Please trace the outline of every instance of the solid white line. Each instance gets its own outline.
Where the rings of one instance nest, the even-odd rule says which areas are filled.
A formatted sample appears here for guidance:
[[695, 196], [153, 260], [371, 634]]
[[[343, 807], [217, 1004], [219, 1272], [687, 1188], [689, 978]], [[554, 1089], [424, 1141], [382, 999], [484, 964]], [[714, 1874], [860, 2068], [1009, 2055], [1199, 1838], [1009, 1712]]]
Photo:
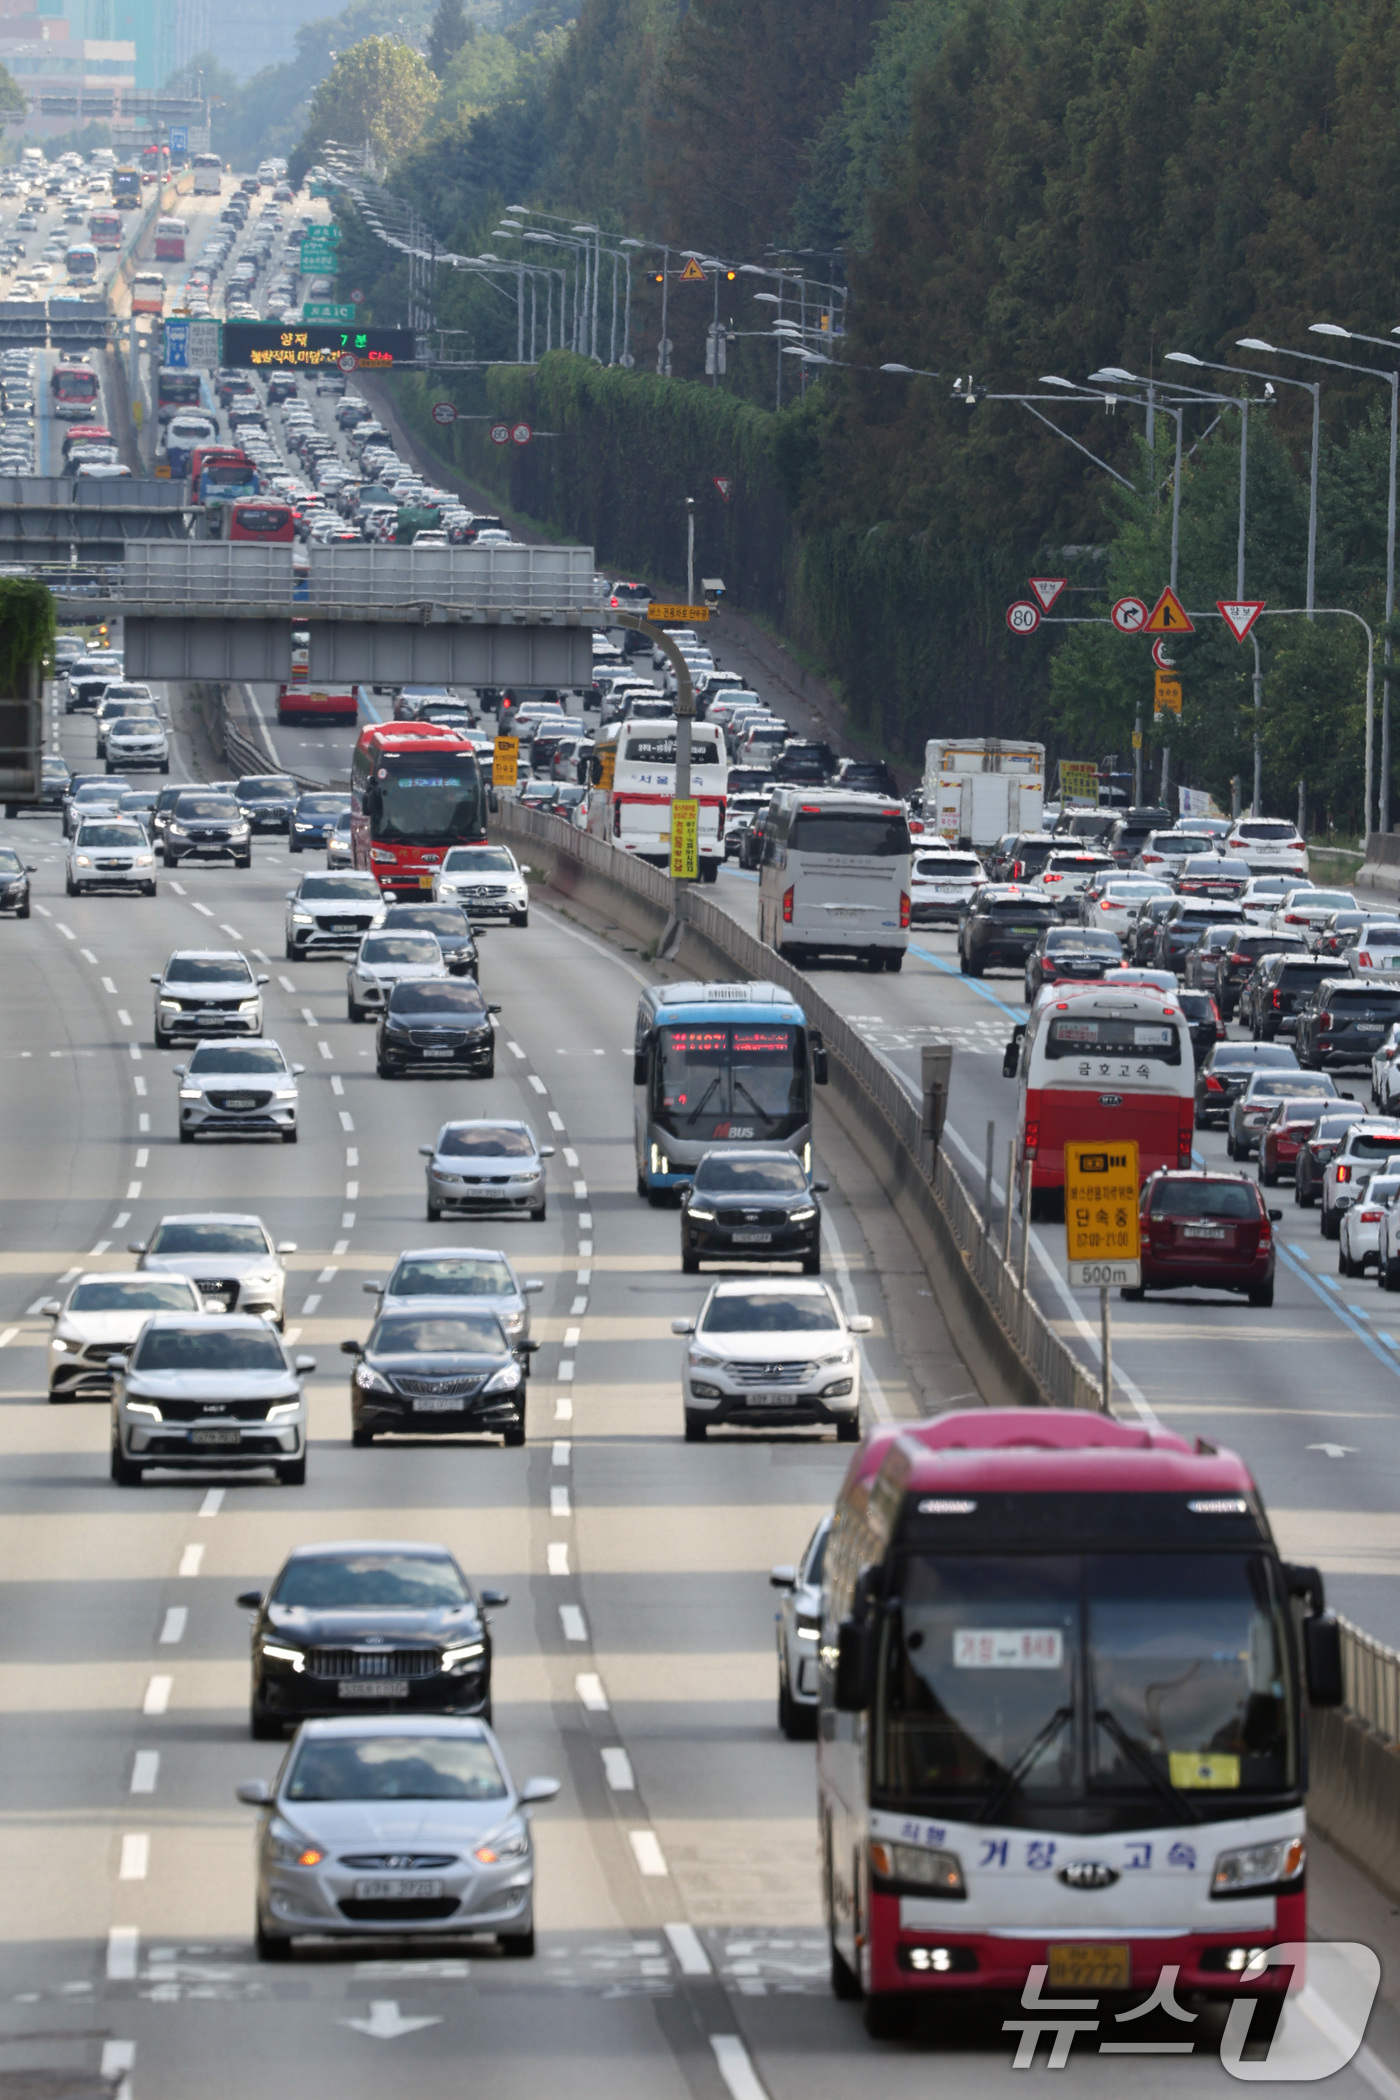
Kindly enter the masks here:
[[730, 2034], [714, 2034], [709, 2037], [721, 2076], [733, 2100], [769, 2100], [767, 2090], [758, 2077], [743, 2041], [739, 2036]]
[[173, 1677], [166, 1675], [156, 1675], [149, 1680], [142, 1707], [143, 1714], [149, 1716], [164, 1715], [168, 1710], [170, 1697], [173, 1687]]
[[119, 1879], [125, 1881], [137, 1881], [146, 1879], [148, 1874], [150, 1842], [148, 1834], [124, 1834], [121, 1843]]
[[568, 1518], [571, 1514], [570, 1494], [567, 1486], [552, 1486], [550, 1490], [550, 1513], [552, 1517]]
[[556, 1133], [562, 1133], [565, 1128], [564, 1118], [555, 1110], [551, 1109], [548, 1113], [550, 1124]]
[[563, 1605], [558, 1608], [563, 1636], [567, 1642], [586, 1642], [588, 1638], [587, 1624], [582, 1610], [576, 1605]]
[[552, 1451], [552, 1464], [557, 1467], [568, 1467], [571, 1459], [571, 1442], [566, 1439], [554, 1440]]
[[595, 1673], [579, 1673], [575, 1679], [575, 1687], [578, 1698], [587, 1711], [606, 1712], [611, 1709], [599, 1675]]
[[201, 1517], [212, 1517], [218, 1514], [223, 1505], [225, 1490], [218, 1487], [207, 1490], [198, 1512]]
[[114, 1925], [109, 1928], [107, 1949], [106, 1974], [108, 1980], [133, 1980], [137, 1972], [139, 1941], [139, 1927], [132, 1925]]
[[683, 1975], [708, 1976], [713, 1973], [712, 1965], [694, 1928], [686, 1923], [668, 1923], [662, 1927]]
[[635, 1791], [636, 1783], [629, 1756], [625, 1749], [615, 1746], [602, 1747], [601, 1754], [608, 1785], [612, 1791]]
[[528, 1082], [535, 1091], [541, 1095], [545, 1095], [548, 1090], [542, 1079], [536, 1074], [532, 1073], [528, 1076]]
[[166, 1611], [159, 1639], [161, 1644], [174, 1644], [180, 1642], [186, 1630], [189, 1615], [187, 1607], [169, 1607]]
[[569, 1555], [569, 1546], [567, 1542], [549, 1542], [547, 1546], [547, 1572], [552, 1577], [566, 1577], [570, 1576]]
[[647, 1829], [629, 1831], [629, 1841], [640, 1873], [647, 1878], [663, 1878], [670, 1874], [664, 1854], [654, 1831]]
[[181, 1577], [196, 1577], [200, 1575], [205, 1549], [204, 1543], [194, 1543], [184, 1546], [177, 1573]]
[[142, 1750], [135, 1753], [129, 1791], [134, 1794], [153, 1794], [156, 1789], [161, 1753], [151, 1750]]

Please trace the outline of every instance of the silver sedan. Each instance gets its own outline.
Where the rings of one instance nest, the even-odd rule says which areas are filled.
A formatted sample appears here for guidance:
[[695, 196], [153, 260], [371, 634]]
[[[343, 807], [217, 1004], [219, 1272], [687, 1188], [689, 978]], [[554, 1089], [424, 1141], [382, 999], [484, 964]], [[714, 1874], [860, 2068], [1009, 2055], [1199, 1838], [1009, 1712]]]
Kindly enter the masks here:
[[351, 1023], [374, 1019], [382, 1014], [395, 983], [444, 978], [449, 974], [441, 946], [434, 933], [413, 931], [397, 932], [378, 931], [365, 936], [347, 973], [347, 1014]]
[[474, 1120], [444, 1124], [435, 1143], [418, 1147], [427, 1164], [427, 1216], [430, 1222], [440, 1220], [446, 1210], [483, 1211], [524, 1211], [537, 1223], [546, 1217], [547, 1201], [544, 1161], [554, 1155], [554, 1146], [539, 1146], [529, 1125], [522, 1121]]
[[[471, 1309], [495, 1312], [516, 1350], [532, 1338], [528, 1298], [543, 1292], [543, 1279], [520, 1280], [506, 1255], [499, 1250], [461, 1247], [437, 1247], [403, 1251], [386, 1281], [365, 1281], [363, 1291], [379, 1300], [379, 1311], [412, 1311], [422, 1298], [469, 1300]], [[524, 1367], [528, 1377], [530, 1358], [525, 1354]]]
[[490, 1934], [507, 1957], [534, 1955], [534, 1860], [528, 1807], [558, 1794], [560, 1781], [540, 1776], [516, 1788], [493, 1730], [479, 1719], [365, 1716], [304, 1721], [273, 1786], [259, 1779], [237, 1788], [238, 1798], [263, 1812], [257, 1841], [256, 1952], [264, 1961], [288, 1961], [295, 1936], [362, 1938]]

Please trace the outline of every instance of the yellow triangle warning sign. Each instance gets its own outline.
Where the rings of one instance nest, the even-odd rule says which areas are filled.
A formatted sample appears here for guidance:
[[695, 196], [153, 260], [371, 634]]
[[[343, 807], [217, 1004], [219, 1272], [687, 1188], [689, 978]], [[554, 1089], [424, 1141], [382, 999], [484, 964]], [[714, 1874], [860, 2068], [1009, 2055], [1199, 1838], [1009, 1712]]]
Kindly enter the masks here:
[[1162, 592], [1141, 632], [1155, 634], [1179, 634], [1195, 631], [1193, 623], [1173, 590], [1168, 586]]
[[704, 281], [704, 273], [695, 258], [691, 257], [687, 262], [684, 270], [680, 273], [681, 281]]

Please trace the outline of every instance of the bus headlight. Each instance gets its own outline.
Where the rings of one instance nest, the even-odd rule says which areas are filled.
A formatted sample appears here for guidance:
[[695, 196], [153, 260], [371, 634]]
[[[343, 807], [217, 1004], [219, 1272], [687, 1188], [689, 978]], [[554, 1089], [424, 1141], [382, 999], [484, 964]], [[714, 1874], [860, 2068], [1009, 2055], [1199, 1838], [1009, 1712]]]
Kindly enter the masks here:
[[1231, 1850], [1218, 1855], [1212, 1876], [1211, 1893], [1213, 1897], [1233, 1894], [1247, 1889], [1262, 1888], [1297, 1879], [1303, 1872], [1306, 1856], [1306, 1841], [1299, 1836]]
[[875, 1841], [870, 1844], [869, 1853], [871, 1869], [881, 1879], [912, 1883], [948, 1897], [961, 1898], [966, 1894], [960, 1859], [954, 1853], [917, 1846]]

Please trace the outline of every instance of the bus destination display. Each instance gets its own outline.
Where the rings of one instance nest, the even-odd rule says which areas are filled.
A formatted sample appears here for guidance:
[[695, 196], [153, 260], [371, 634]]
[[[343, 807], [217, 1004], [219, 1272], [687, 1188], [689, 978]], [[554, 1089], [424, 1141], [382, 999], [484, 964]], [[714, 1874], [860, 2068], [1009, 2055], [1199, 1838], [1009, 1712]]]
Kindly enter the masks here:
[[226, 367], [257, 369], [335, 367], [346, 370], [358, 367], [386, 369], [415, 360], [415, 338], [409, 330], [316, 324], [288, 326], [277, 323], [229, 321], [223, 325], [223, 362]]

